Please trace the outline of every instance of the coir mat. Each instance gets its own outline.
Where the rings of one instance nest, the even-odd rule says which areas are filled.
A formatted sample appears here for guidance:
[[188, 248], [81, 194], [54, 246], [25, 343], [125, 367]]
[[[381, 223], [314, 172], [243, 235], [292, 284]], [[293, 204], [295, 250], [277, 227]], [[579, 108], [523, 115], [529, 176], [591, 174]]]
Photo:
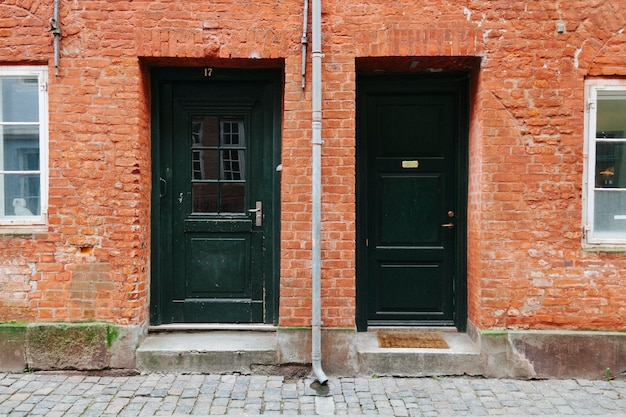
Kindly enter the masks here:
[[409, 331], [401, 330], [383, 330], [377, 332], [378, 340], [380, 348], [427, 348], [448, 349], [449, 347], [442, 333], [440, 332]]

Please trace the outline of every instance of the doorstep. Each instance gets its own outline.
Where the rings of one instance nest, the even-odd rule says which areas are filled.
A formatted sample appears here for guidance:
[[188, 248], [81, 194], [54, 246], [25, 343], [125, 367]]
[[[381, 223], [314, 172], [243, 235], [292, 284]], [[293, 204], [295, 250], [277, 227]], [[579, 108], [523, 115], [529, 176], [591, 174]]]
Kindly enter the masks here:
[[276, 333], [267, 329], [259, 330], [218, 330], [206, 328], [202, 329], [189, 327], [185, 330], [180, 330], [184, 327], [180, 325], [178, 329], [166, 329], [168, 331], [150, 332], [138, 348], [136, 352], [136, 365], [138, 370], [142, 372], [201, 373], [239, 373], [248, 374], [254, 371], [255, 366], [273, 365], [276, 361]]
[[[136, 351], [137, 369], [142, 372], [245, 374], [276, 372], [277, 367], [296, 364], [310, 366], [310, 329], [279, 329], [273, 326], [253, 327], [176, 325], [174, 326], [153, 328]], [[375, 329], [366, 332], [326, 329], [322, 333], [322, 355], [324, 371], [331, 376], [432, 376], [455, 375], [481, 375], [482, 371], [480, 350], [467, 334], [448, 330], [443, 332], [449, 349], [379, 348]]]
[[357, 334], [357, 352], [359, 359], [360, 374], [366, 375], [416, 377], [439, 376], [469, 375], [473, 376], [482, 375], [483, 370], [480, 349], [474, 342], [468, 334], [449, 330], [441, 331], [449, 347], [445, 349], [439, 348], [381, 348], [378, 343], [376, 329], [370, 329], [369, 331]]

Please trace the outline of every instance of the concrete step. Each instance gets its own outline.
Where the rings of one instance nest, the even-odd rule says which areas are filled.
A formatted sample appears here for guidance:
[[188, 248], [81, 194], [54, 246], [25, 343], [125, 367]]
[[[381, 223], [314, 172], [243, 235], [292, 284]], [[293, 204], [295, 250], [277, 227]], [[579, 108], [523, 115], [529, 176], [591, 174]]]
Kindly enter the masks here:
[[426, 376], [481, 375], [483, 371], [480, 349], [467, 334], [450, 331], [442, 332], [450, 349], [380, 348], [375, 330], [357, 334], [357, 352], [361, 373], [365, 375], [394, 376], [409, 376], [413, 377]]
[[[222, 374], [237, 373], [248, 374], [272, 372], [278, 367], [279, 331], [275, 328], [241, 328], [191, 327], [180, 326], [168, 328], [160, 327], [157, 332], [152, 330], [136, 351], [136, 367], [142, 372], [200, 373], [218, 373]], [[342, 350], [322, 352], [328, 362], [325, 366], [327, 374], [335, 376], [355, 376], [359, 375], [402, 376], [482, 375], [480, 350], [467, 334], [448, 331], [443, 333], [450, 349], [418, 349], [380, 348], [375, 330], [365, 332], [351, 332], [348, 337], [349, 351], [356, 355], [355, 361], [341, 355]], [[308, 362], [307, 355], [310, 350], [310, 342], [303, 340], [304, 345], [296, 347], [305, 353], [301, 360], [295, 360], [291, 365]], [[338, 372], [332, 360], [340, 360], [354, 364]], [[295, 345], [287, 343], [282, 349], [294, 349]]]
[[142, 372], [205, 373], [250, 373], [253, 366], [258, 365], [272, 365], [276, 363], [276, 354], [277, 338], [275, 332], [259, 331], [236, 331], [228, 330], [183, 332], [185, 331], [175, 331], [152, 333], [142, 342], [136, 352], [136, 365], [138, 370]]

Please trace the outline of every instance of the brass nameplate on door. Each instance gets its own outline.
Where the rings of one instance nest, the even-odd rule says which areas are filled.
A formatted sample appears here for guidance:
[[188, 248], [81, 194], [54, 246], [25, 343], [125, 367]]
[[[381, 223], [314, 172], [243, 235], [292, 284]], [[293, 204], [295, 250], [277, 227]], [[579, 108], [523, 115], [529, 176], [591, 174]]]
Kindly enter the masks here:
[[402, 162], [402, 168], [418, 168], [419, 164], [420, 163], [416, 160], [405, 160], [403, 161]]

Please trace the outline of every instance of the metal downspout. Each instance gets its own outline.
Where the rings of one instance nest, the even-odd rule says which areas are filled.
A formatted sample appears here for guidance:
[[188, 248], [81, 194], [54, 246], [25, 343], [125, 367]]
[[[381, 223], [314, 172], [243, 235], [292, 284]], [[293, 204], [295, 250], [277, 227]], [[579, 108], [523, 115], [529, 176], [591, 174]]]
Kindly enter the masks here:
[[301, 72], [302, 78], [301, 86], [304, 91], [306, 84], [306, 60], [308, 40], [308, 16], [309, 0], [304, 0], [303, 15], [303, 32], [301, 40], [302, 62]]
[[53, 36], [54, 63], [55, 69], [55, 74], [58, 78], [59, 74], [59, 45], [61, 33], [59, 18], [59, 0], [54, 0], [53, 7], [53, 17], [49, 20], [50, 24], [49, 32], [51, 32]]
[[312, 0], [312, 49], [311, 53], [312, 59], [312, 368], [319, 384], [325, 384], [328, 379], [322, 368], [321, 361], [322, 357], [321, 348], [321, 218], [321, 162], [322, 128], [322, 105], [321, 62], [322, 58], [321, 45], [321, 0]]

